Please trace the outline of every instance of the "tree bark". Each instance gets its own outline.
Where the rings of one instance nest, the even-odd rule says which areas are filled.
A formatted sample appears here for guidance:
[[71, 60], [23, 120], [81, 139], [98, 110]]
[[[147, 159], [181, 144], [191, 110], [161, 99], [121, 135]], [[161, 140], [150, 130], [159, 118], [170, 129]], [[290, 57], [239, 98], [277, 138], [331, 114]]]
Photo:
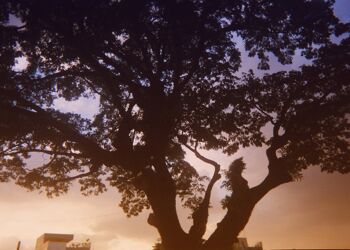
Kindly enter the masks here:
[[270, 170], [268, 175], [261, 184], [244, 192], [232, 196], [231, 200], [228, 206], [228, 210], [225, 216], [220, 223], [219, 222], [217, 228], [205, 243], [202, 250], [231, 250], [233, 244], [236, 240], [239, 234], [244, 228], [248, 222], [252, 212], [256, 204], [270, 191], [280, 185], [292, 181], [291, 176], [287, 172], [281, 171], [276, 172]]
[[176, 208], [176, 203], [175, 196], [172, 195], [172, 191], [169, 192], [169, 187], [163, 183], [158, 183], [151, 188], [152, 191], [148, 191], [147, 193], [153, 212], [150, 216], [148, 221], [151, 225], [156, 227], [161, 237], [163, 246], [168, 250], [184, 249], [187, 244], [187, 234], [183, 230], [181, 226], [177, 215]]
[[232, 244], [236, 241], [238, 234], [242, 231], [249, 220], [251, 214], [256, 203], [254, 203], [251, 194], [248, 192], [235, 197], [230, 201], [227, 212], [225, 216], [219, 224], [218, 222], [217, 228], [214, 232], [205, 243], [202, 250], [232, 250]]
[[[247, 224], [255, 206], [268, 192], [280, 185], [292, 181], [292, 178], [282, 160], [278, 159], [275, 155], [275, 148], [267, 151], [270, 164], [268, 165], [269, 173], [265, 179], [256, 187], [239, 190], [234, 190], [227, 207], [227, 212], [223, 219], [217, 224], [217, 228], [206, 241], [201, 242], [201, 238], [205, 232], [201, 231], [197, 232], [200, 228], [198, 223], [203, 222], [206, 224], [207, 212], [203, 214], [202, 218], [195, 218], [200, 221], [194, 220], [194, 224], [189, 233], [184, 232], [179, 222], [176, 210], [176, 189], [170, 174], [167, 170], [162, 159], [158, 159], [156, 165], [156, 170], [149, 181], [151, 187], [146, 191], [154, 213], [149, 217], [149, 223], [157, 228], [161, 237], [164, 249], [169, 250], [232, 250], [233, 243], [236, 241], [239, 234]], [[209, 194], [218, 174], [217, 168], [209, 187]], [[209, 205], [209, 195], [205, 205]], [[157, 169], [163, 170], [157, 174]]]
[[170, 175], [165, 166], [164, 159], [159, 159], [154, 159], [154, 164], [157, 165], [155, 171], [151, 170], [148, 175], [143, 177], [147, 180], [147, 185], [144, 189], [150, 203], [153, 213], [149, 215], [148, 223], [157, 229], [161, 237], [164, 248], [168, 250], [188, 249], [188, 236], [183, 230], [179, 221], [176, 209], [176, 187]]

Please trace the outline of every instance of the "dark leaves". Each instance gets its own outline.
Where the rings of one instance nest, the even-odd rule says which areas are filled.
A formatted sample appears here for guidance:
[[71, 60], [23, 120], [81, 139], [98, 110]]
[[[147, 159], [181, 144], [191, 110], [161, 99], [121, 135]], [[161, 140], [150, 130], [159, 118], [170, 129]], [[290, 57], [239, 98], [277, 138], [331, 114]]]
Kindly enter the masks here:
[[[184, 153], [179, 143], [185, 143], [205, 149], [221, 150], [229, 155], [234, 153], [241, 147], [269, 145], [284, 134], [285, 143], [279, 147], [279, 159], [295, 174], [310, 165], [320, 165], [324, 171], [349, 172], [348, 146], [349, 134], [348, 118], [343, 116], [349, 113], [349, 38], [344, 39], [340, 44], [331, 44], [330, 35], [346, 35], [349, 25], [339, 23], [331, 8], [333, 1], [272, 0], [226, 1], [152, 1], [111, 1], [107, 0], [43, 1], [12, 0], [0, 2], [0, 181], [15, 179], [17, 183], [30, 189], [45, 189], [51, 195], [69, 190], [70, 177], [84, 173], [89, 173], [81, 179], [82, 193], [98, 193], [105, 190], [105, 178], [122, 193], [121, 206], [128, 215], [136, 215], [149, 206], [145, 193], [148, 184], [138, 178], [140, 174], [148, 173], [152, 167], [170, 173], [177, 189], [177, 194], [189, 208], [195, 208], [201, 199], [205, 177], [201, 177], [191, 165], [184, 160]], [[259, 68], [269, 69], [269, 56], [275, 56], [283, 64], [290, 64], [297, 49], [314, 60], [313, 64], [298, 71], [280, 72], [257, 79], [251, 71], [240, 79], [236, 75], [242, 62], [237, 43], [243, 41], [248, 54], [260, 58]], [[99, 102], [99, 112], [91, 119], [83, 119], [79, 114], [63, 113], [55, 109], [55, 101], [60, 98], [71, 101], [81, 97], [96, 97]], [[49, 156], [50, 161], [31, 169], [24, 164], [34, 151]], [[22, 56], [28, 61], [27, 67], [19, 71], [14, 69], [15, 61]], [[272, 138], [266, 139], [261, 129], [269, 123], [275, 127]], [[22, 26], [9, 25], [10, 13], [20, 20]]]

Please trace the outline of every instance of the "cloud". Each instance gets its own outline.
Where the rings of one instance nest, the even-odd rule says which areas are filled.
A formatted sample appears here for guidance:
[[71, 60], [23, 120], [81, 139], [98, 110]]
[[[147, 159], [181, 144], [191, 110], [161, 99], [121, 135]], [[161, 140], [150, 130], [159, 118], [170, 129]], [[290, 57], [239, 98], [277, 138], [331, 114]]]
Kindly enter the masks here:
[[263, 240], [265, 244], [271, 249], [286, 248], [350, 248], [349, 242], [345, 240], [349, 232], [350, 224], [350, 216], [347, 210], [350, 206], [350, 198], [348, 191], [350, 187], [349, 176], [338, 174], [330, 174], [322, 173], [316, 168], [311, 168], [304, 172], [304, 176], [303, 181], [286, 184], [272, 191], [258, 203], [246, 228], [243, 233], [254, 241]]
[[84, 242], [87, 238], [91, 242], [93, 250], [116, 250], [114, 249], [123, 250], [150, 250], [153, 244], [141, 240], [141, 241], [127, 237], [120, 236], [120, 235], [109, 232], [102, 232], [104, 233], [87, 234], [79, 235], [75, 235], [74, 242]]
[[150, 245], [159, 237], [157, 231], [147, 223], [147, 217], [149, 213], [145, 212], [140, 215], [136, 217], [127, 218], [122, 214], [118, 214], [118, 216], [109, 217], [107, 216], [98, 220], [89, 227], [95, 235], [112, 235], [116, 236], [120, 239], [123, 239], [129, 241], [135, 241]]
[[[12, 237], [8, 237], [0, 238], [0, 250], [4, 250], [15, 249], [19, 240], [17, 237], [13, 236]], [[26, 248], [22, 248], [22, 250], [26, 250]]]
[[140, 216], [126, 219], [126, 217], [121, 214], [100, 217], [95, 219], [94, 223], [90, 224], [89, 229], [92, 233], [84, 234], [76, 234], [74, 241], [78, 242], [82, 242], [88, 239], [92, 242], [92, 246], [94, 250], [112, 250], [116, 249], [121, 250], [145, 250], [150, 249], [158, 237], [156, 231], [146, 223], [146, 215], [145, 213]]
[[16, 62], [13, 68], [14, 71], [22, 71], [26, 69], [28, 67], [29, 63], [27, 59], [27, 57], [23, 56], [16, 58]]
[[94, 98], [88, 98], [80, 97], [80, 98], [74, 101], [67, 101], [63, 98], [59, 98], [55, 100], [54, 104], [56, 108], [60, 110], [62, 112], [71, 112], [79, 114], [81, 114], [83, 117], [91, 119], [98, 111], [99, 99], [98, 97]]

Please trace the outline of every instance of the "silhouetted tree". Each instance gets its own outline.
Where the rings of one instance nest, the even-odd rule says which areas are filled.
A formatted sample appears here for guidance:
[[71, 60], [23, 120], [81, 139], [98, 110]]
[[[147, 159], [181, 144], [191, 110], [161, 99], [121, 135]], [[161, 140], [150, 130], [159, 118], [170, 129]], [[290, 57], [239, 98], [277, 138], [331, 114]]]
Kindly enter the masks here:
[[[4, 0], [0, 4], [0, 181], [11, 181], [30, 190], [44, 189], [48, 195], [58, 195], [68, 191], [73, 180], [78, 179], [83, 193], [99, 193], [106, 190], [106, 182], [117, 188], [122, 195], [121, 206], [128, 216], [137, 215], [145, 208], [153, 209], [147, 222], [157, 228], [164, 248], [168, 250], [189, 249], [228, 250], [248, 221], [255, 204], [270, 190], [284, 183], [290, 182], [301, 175], [301, 170], [311, 165], [319, 165], [323, 171], [349, 173], [349, 101], [349, 25], [343, 24], [335, 17], [331, 8], [334, 1], [278, 0], [239, 0], [235, 1], [183, 0], [50, 0]], [[262, 183], [251, 188], [241, 175], [244, 165], [243, 159], [236, 160], [225, 174], [224, 186], [230, 191], [224, 202], [227, 213], [207, 240], [202, 239], [206, 229], [212, 188], [221, 177], [221, 166], [200, 153], [197, 149], [215, 149], [231, 155], [241, 147], [267, 145], [268, 175]], [[269, 57], [274, 56], [282, 64], [290, 64], [297, 50], [309, 59], [311, 64], [296, 71], [276, 73], [258, 77], [251, 71], [239, 78], [238, 71], [241, 65], [241, 55], [236, 43], [243, 43], [248, 55], [258, 57], [260, 69], [269, 69]], [[59, 97], [71, 101], [82, 97], [98, 98], [100, 111], [90, 120], [75, 113], [64, 113], [55, 108], [55, 102]], [[214, 167], [212, 178], [202, 176], [184, 157], [186, 148], [194, 153], [204, 163]], [[193, 211], [193, 224], [188, 233], [181, 227], [176, 211], [177, 198]], [[26, 161], [36, 153], [46, 154], [49, 160], [40, 166], [26, 165]], [[28, 65], [21, 70], [14, 66], [19, 57], [26, 58]], [[260, 129], [269, 123], [273, 134], [269, 137], [263, 135]], [[341, 43], [332, 43], [331, 36], [343, 34]]]

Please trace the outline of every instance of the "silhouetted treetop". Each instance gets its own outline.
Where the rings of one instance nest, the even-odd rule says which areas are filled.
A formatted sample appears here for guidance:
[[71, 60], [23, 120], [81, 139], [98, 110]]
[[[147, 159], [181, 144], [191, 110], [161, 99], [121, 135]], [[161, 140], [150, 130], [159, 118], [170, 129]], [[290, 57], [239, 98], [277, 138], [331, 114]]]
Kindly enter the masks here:
[[349, 172], [350, 155], [349, 150], [349, 138], [350, 126], [348, 117], [350, 105], [349, 99], [350, 93], [350, 87], [349, 82], [350, 78], [349, 63], [350, 59], [348, 51], [350, 47], [349, 38], [345, 38], [338, 44], [328, 45], [318, 50], [318, 56], [313, 65], [303, 66], [301, 71], [280, 72], [273, 74], [268, 74], [259, 79], [251, 72], [245, 75], [244, 80], [246, 88], [246, 99], [253, 110], [259, 110], [273, 125], [273, 135], [268, 145], [279, 148], [278, 154], [288, 167], [292, 174], [299, 174], [301, 170], [311, 165], [319, 165], [323, 171], [331, 172], [336, 171], [343, 173]]
[[[255, 204], [271, 189], [300, 176], [301, 170], [311, 165], [318, 165], [325, 171], [349, 172], [349, 24], [342, 23], [334, 15], [332, 7], [335, 1], [307, 0], [239, 0], [235, 1], [183, 0], [50, 0], [13, 0], [0, 2], [0, 181], [13, 181], [31, 190], [44, 189], [48, 195], [56, 195], [68, 191], [73, 180], [78, 179], [84, 194], [99, 193], [106, 190], [106, 182], [117, 188], [122, 195], [121, 206], [129, 216], [138, 214], [145, 208], [153, 209], [148, 222], [158, 229], [165, 249], [227, 249], [245, 225]], [[207, 241], [203, 241], [210, 204], [210, 195], [214, 185], [221, 177], [221, 165], [203, 155], [201, 149], [220, 150], [229, 155], [245, 146], [267, 146], [269, 174], [260, 185], [251, 188], [241, 174], [246, 163], [239, 158], [224, 175], [229, 194], [224, 200], [228, 212]], [[282, 64], [291, 64], [297, 52], [309, 59], [309, 65], [293, 71], [256, 76], [253, 71], [241, 73], [242, 46], [249, 56], [258, 58], [258, 69], [269, 69], [269, 58], [274, 57]], [[63, 101], [77, 101], [84, 96], [99, 103], [98, 112], [92, 117], [81, 114], [59, 110], [56, 105]], [[193, 211], [193, 225], [188, 233], [181, 228], [176, 212], [176, 197]], [[211, 178], [204, 176], [184, 158], [186, 150], [192, 152], [199, 160], [215, 169]], [[27, 165], [29, 159], [38, 154], [45, 154], [46, 161], [38, 166]], [[271, 134], [262, 133], [263, 129], [272, 128]], [[19, 60], [27, 62], [19, 68]]]

